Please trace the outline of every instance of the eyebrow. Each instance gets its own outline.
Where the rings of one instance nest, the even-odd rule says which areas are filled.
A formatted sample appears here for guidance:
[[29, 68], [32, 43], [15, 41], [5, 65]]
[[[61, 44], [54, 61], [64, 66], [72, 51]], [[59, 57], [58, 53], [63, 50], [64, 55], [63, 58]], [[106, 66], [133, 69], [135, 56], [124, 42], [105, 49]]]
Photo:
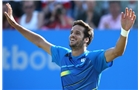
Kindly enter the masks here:
[[[81, 31], [76, 29], [75, 33], [76, 32], [82, 33], [81, 32]], [[72, 30], [69, 32], [72, 33], [74, 31]]]

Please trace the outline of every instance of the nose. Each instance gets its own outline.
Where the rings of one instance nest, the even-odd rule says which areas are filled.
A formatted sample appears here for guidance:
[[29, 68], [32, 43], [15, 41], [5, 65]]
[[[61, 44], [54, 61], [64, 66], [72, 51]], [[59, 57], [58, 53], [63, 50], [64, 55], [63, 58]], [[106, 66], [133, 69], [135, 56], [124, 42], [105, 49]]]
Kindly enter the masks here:
[[70, 33], [70, 38], [75, 37], [75, 34], [73, 32], [71, 35]]

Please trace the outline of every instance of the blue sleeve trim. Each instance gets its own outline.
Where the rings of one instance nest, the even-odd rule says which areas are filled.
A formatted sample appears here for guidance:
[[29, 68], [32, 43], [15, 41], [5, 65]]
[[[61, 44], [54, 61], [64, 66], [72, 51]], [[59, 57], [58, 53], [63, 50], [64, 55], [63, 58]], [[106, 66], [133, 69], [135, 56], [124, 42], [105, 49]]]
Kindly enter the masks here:
[[111, 67], [113, 65], [113, 61], [109, 62], [106, 62], [108, 67]]

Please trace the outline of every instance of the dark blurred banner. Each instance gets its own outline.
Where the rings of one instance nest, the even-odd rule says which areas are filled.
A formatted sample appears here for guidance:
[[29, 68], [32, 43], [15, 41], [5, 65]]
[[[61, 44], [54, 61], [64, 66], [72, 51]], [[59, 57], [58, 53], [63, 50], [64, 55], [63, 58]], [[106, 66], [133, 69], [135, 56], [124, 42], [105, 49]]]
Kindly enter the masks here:
[[[23, 89], [21, 90], [28, 89], [38, 90], [43, 89], [49, 90], [56, 89], [61, 89], [60, 69], [56, 64], [51, 62], [51, 56], [49, 55], [43, 50], [39, 48], [25, 38], [18, 32], [15, 30], [4, 30], [3, 33], [3, 90], [18, 90]], [[138, 89], [138, 31], [136, 30], [131, 30], [128, 41], [127, 47], [125, 52], [123, 56], [116, 59], [115, 59], [112, 67], [106, 70], [102, 73], [102, 75], [100, 83], [99, 90], [106, 89], [106, 90], [111, 89], [111, 90], [118, 89]], [[115, 46], [116, 43], [120, 34], [120, 30], [105, 30], [103, 31], [95, 30], [94, 34], [94, 38], [91, 44], [89, 45], [88, 50], [103, 49], [107, 49], [111, 47]], [[51, 30], [49, 31], [36, 31], [36, 33], [40, 34], [50, 42], [53, 44], [63, 46], [69, 48], [69, 37], [70, 31], [66, 30], [58, 31]]]

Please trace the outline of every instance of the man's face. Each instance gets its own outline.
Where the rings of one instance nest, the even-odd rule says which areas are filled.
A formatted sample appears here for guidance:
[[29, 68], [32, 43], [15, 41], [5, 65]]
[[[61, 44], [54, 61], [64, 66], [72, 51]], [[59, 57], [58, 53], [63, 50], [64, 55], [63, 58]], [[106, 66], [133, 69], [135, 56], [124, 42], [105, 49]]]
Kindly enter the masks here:
[[69, 44], [71, 48], [73, 48], [82, 47], [84, 44], [84, 32], [83, 34], [84, 30], [84, 27], [83, 27], [79, 25], [76, 25], [72, 27], [71, 33], [69, 37], [70, 43]]
[[114, 15], [118, 15], [120, 12], [120, 5], [117, 3], [111, 3], [110, 6], [110, 12], [114, 17]]
[[33, 1], [24, 1], [23, 5], [23, 9], [25, 13], [32, 13], [33, 12], [35, 8], [34, 3]]

